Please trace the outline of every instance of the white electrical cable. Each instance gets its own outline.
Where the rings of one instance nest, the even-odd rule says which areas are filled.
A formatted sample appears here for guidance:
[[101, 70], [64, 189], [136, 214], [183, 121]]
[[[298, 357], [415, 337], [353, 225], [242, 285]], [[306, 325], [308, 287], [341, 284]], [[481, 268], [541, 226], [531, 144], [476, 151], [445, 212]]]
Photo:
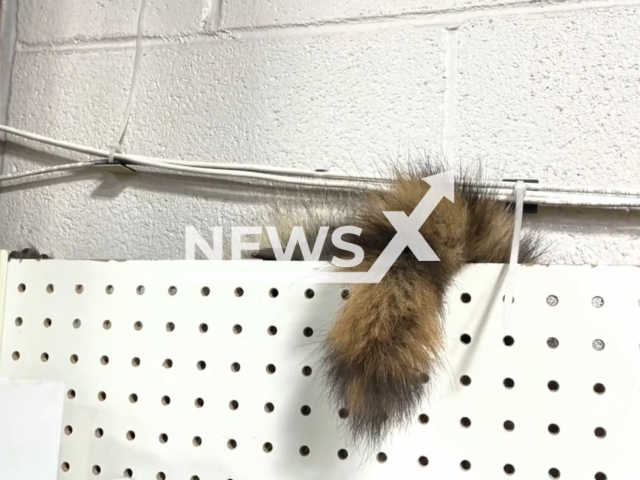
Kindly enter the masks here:
[[142, 45], [144, 26], [144, 22], [147, 0], [141, 0], [139, 11], [137, 29], [136, 49], [135, 51], [130, 90], [129, 95], [121, 125], [111, 143], [108, 158], [110, 162], [113, 162], [115, 153], [121, 151], [122, 142], [126, 131], [131, 114], [137, 83], [138, 74], [142, 55]]
[[98, 161], [90, 161], [86, 162], [81, 162], [64, 164], [56, 166], [43, 168], [14, 174], [8, 174], [0, 176], [0, 182], [20, 179], [28, 177], [48, 174], [91, 167], [92, 167], [99, 163]]
[[[125, 164], [135, 164], [155, 168], [199, 174], [236, 180], [252, 180], [284, 184], [324, 188], [349, 189], [382, 189], [389, 179], [352, 176], [340, 174], [307, 170], [259, 165], [210, 163], [202, 162], [184, 162], [154, 158], [140, 155], [118, 153], [113, 156]], [[541, 205], [595, 208], [640, 208], [640, 190], [608, 190], [600, 188], [557, 186], [547, 186], [540, 184], [528, 184], [525, 202]], [[110, 152], [106, 150], [54, 139], [0, 124], [0, 131], [49, 145], [93, 156], [107, 158]], [[513, 184], [508, 182], [478, 183], [479, 188], [491, 189], [499, 200], [511, 201]]]

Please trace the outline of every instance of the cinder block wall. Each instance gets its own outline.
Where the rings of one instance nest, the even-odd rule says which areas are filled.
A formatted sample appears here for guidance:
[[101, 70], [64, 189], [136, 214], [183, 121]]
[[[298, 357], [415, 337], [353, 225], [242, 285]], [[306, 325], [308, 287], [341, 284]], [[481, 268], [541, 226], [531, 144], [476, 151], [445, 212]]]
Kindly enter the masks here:
[[[372, 173], [389, 160], [415, 152], [446, 156], [452, 163], [484, 161], [490, 171], [565, 185], [640, 186], [640, 8], [640, 1], [351, 0], [150, 0], [147, 16], [145, 50], [133, 112], [124, 147], [127, 152], [188, 160], [241, 162], [303, 167], [328, 167], [348, 172]], [[12, 126], [63, 139], [101, 147], [108, 145], [120, 122], [129, 87], [135, 42], [138, 0], [4, 0], [2, 13], [0, 114]], [[60, 258], [184, 258], [184, 226], [193, 225], [204, 233], [210, 226], [238, 224], [255, 205], [253, 196], [243, 187], [157, 174], [130, 176], [117, 181], [105, 174], [87, 173], [3, 190], [0, 196], [0, 247], [15, 248], [30, 242]], [[546, 233], [553, 246], [546, 260], [561, 263], [640, 264], [640, 215], [635, 213], [544, 208], [530, 222]], [[64, 152], [49, 148], [37, 153], [27, 141], [5, 147], [2, 173], [55, 164]]]

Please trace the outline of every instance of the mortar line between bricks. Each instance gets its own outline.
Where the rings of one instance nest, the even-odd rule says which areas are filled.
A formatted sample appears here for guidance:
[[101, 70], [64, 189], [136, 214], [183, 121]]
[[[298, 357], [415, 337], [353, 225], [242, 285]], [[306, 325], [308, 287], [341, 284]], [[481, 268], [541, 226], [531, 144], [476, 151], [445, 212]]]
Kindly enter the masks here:
[[445, 88], [443, 102], [442, 154], [444, 159], [450, 159], [450, 154], [454, 154], [454, 143], [456, 123], [456, 85], [458, 50], [458, 32], [457, 28], [448, 28], [444, 30], [444, 46]]
[[[542, 4], [537, 0], [530, 0], [524, 3], [510, 4], [502, 4], [495, 6], [478, 6], [469, 8], [415, 12], [369, 17], [347, 18], [317, 22], [280, 24], [276, 25], [244, 27], [233, 27], [211, 32], [204, 31], [178, 35], [145, 35], [145, 47], [154, 47], [178, 44], [202, 43], [214, 40], [240, 40], [264, 37], [271, 34], [272, 38], [301, 35], [305, 36], [338, 33], [351, 33], [386, 30], [406, 26], [423, 27], [454, 28], [471, 21], [488, 18], [496, 19], [517, 16], [539, 16], [549, 14], [590, 10], [640, 6], [640, 0], [588, 0], [569, 3], [564, 0], [555, 0]], [[85, 51], [135, 48], [136, 35], [132, 34], [119, 37], [105, 38], [76, 37], [43, 43], [33, 43], [17, 42], [17, 52], [24, 53], [54, 52], [69, 53]]]

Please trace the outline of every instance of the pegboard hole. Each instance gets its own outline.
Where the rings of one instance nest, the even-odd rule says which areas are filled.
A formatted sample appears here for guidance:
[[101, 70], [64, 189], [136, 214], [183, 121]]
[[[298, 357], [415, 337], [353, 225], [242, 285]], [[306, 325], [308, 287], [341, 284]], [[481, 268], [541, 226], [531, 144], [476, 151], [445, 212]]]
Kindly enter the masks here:
[[200, 477], [196, 475], [192, 475], [194, 476], [191, 476], [190, 480], [200, 480]]
[[313, 336], [314, 332], [314, 330], [310, 327], [305, 327], [303, 331], [303, 334], [305, 337], [309, 337]]
[[508, 346], [509, 347], [514, 345], [515, 341], [513, 337], [508, 335], [504, 337], [503, 340], [504, 345]]
[[105, 289], [105, 292], [109, 295], [113, 294], [114, 290], [114, 287], [111, 285], [107, 285]]
[[460, 467], [464, 470], [466, 471], [471, 469], [471, 464], [468, 460], [464, 460], [460, 463]]
[[461, 425], [466, 428], [470, 427], [472, 423], [470, 419], [467, 417], [462, 417], [460, 421]]
[[76, 394], [75, 390], [71, 389], [70, 388], [67, 392], [67, 397], [70, 399], [74, 399], [76, 395]]
[[47, 293], [53, 293], [55, 289], [53, 284], [48, 284], [46, 288]]
[[127, 432], [126, 435], [127, 440], [131, 441], [135, 440], [136, 436], [135, 432], [130, 430], [130, 431]]
[[47, 362], [49, 359], [49, 354], [47, 352], [43, 352], [40, 357], [42, 362]]
[[231, 368], [232, 372], [239, 372], [241, 368], [240, 364], [237, 362], [235, 362], [231, 364]]
[[71, 435], [73, 432], [73, 427], [70, 425], [68, 425], [64, 427], [64, 433], [67, 435]]
[[228, 448], [232, 450], [236, 449], [237, 448], [237, 444], [236, 440], [232, 439], [230, 439], [227, 443]]
[[504, 429], [508, 431], [512, 431], [515, 429], [515, 425], [513, 421], [509, 420], [508, 420], [503, 423], [503, 425]]
[[109, 320], [105, 320], [104, 322], [103, 320], [103, 327], [105, 330], [109, 330], [111, 328], [112, 324], [113, 323]]
[[301, 446], [299, 450], [300, 455], [304, 457], [308, 456], [310, 454], [310, 450], [308, 446]]
[[560, 433], [560, 427], [556, 424], [550, 424], [548, 427], [549, 434], [556, 435]]
[[18, 290], [21, 294], [22, 293], [26, 291], [26, 285], [23, 283], [22, 283], [18, 285]]
[[506, 464], [503, 468], [504, 472], [508, 475], [513, 475], [515, 472], [515, 468], [514, 466], [510, 464]]
[[419, 422], [419, 423], [423, 424], [423, 425], [428, 423], [429, 421], [429, 417], [428, 415], [423, 413], [424, 414], [420, 414], [418, 418]]
[[237, 287], [234, 292], [236, 297], [242, 297], [244, 295], [244, 291], [243, 288], [239, 287]]
[[600, 395], [604, 394], [606, 390], [606, 387], [601, 383], [596, 383], [593, 388], [594, 392]]
[[387, 457], [386, 453], [382, 452], [379, 452], [376, 457], [377, 461], [380, 463], [384, 463], [386, 462], [388, 457]]
[[267, 330], [269, 335], [272, 336], [276, 335], [278, 331], [277, 327], [273, 326], [269, 326]]
[[123, 476], [126, 478], [132, 478], [133, 474], [133, 473], [132, 469], [128, 468], [126, 468], [123, 472]]
[[345, 449], [339, 449], [337, 453], [339, 459], [343, 460], [347, 459], [349, 455], [347, 450]]
[[269, 295], [271, 298], [275, 298], [278, 297], [279, 293], [279, 291], [275, 288], [271, 288], [269, 291]]
[[76, 284], [75, 289], [76, 293], [78, 294], [82, 294], [84, 291], [84, 286], [81, 284]]
[[311, 411], [311, 408], [307, 405], [303, 405], [300, 410], [302, 415], [305, 416], [306, 416], [310, 415]]
[[98, 438], [102, 438], [104, 435], [104, 430], [101, 428], [96, 428], [95, 432], [94, 432], [96, 437]]
[[269, 442], [265, 442], [263, 445], [263, 450], [265, 453], [269, 453], [272, 452], [273, 448], [273, 445]]
[[199, 326], [199, 330], [201, 333], [205, 333], [207, 332], [209, 327], [208, 326], [206, 323], [201, 323]]
[[561, 477], [560, 471], [556, 468], [551, 468], [548, 473], [549, 473], [549, 477], [553, 479], [557, 479]]
[[272, 403], [269, 402], [265, 404], [264, 408], [265, 412], [270, 413], [272, 413], [273, 412], [275, 407], [274, 406]]
[[105, 355], [101, 357], [100, 361], [102, 365], [108, 365], [109, 363], [109, 357]]
[[140, 358], [136, 357], [134, 357], [131, 362], [132, 364], [132, 366], [136, 367], [140, 366], [141, 362]]
[[229, 402], [229, 408], [234, 411], [238, 409], [239, 407], [239, 403], [237, 400], [233, 400]]
[[20, 359], [20, 352], [18, 351], [14, 351], [12, 354], [12, 358], [15, 362], [16, 361]]
[[156, 480], [166, 480], [166, 474], [163, 472], [158, 472], [156, 476]]
[[136, 321], [134, 324], [134, 328], [137, 332], [138, 331], [142, 330], [143, 326], [143, 323], [140, 321]]
[[51, 327], [52, 323], [52, 320], [49, 318], [45, 318], [43, 322], [44, 327], [47, 328]]
[[76, 329], [80, 328], [82, 323], [80, 319], [75, 319], [72, 324], [75, 329], [76, 327]]
[[99, 401], [105, 401], [107, 397], [107, 396], [106, 392], [102, 391], [101, 390], [98, 394], [98, 397]]
[[100, 475], [101, 471], [101, 467], [98, 465], [94, 465], [92, 468], [92, 473], [97, 476], [98, 475]]
[[511, 389], [515, 386], [515, 383], [513, 379], [509, 378], [505, 378], [503, 381], [504, 388]]
[[206, 369], [206, 362], [201, 360], [197, 362], [197, 369], [201, 371]]
[[460, 379], [461, 384], [464, 386], [468, 386], [470, 385], [472, 381], [470, 377], [467, 375], [463, 375]]
[[558, 382], [553, 380], [548, 382], [548, 389], [553, 392], [557, 392], [558, 391], [560, 387]]
[[311, 299], [314, 298], [315, 294], [314, 290], [312, 289], [308, 289], [306, 290], [305, 291], [305, 296], [307, 299]]
[[463, 334], [462, 336], [461, 334], [460, 340], [462, 343], [467, 345], [471, 343], [472, 339], [471, 336], [467, 334]]
[[192, 441], [193, 445], [197, 447], [201, 446], [202, 445], [202, 441], [201, 437], [197, 436], [195, 436]]
[[166, 331], [169, 332], [173, 332], [175, 329], [175, 324], [172, 322], [167, 322], [166, 325]]
[[168, 369], [172, 368], [173, 364], [173, 361], [170, 359], [165, 359], [162, 365], [164, 368]]
[[136, 288], [136, 293], [139, 295], [143, 295], [145, 292], [145, 287], [141, 285]]
[[79, 359], [79, 358], [77, 354], [72, 354], [70, 357], [70, 361], [73, 365], [74, 364], [78, 363]]
[[201, 291], [201, 295], [205, 297], [209, 296], [211, 291], [210, 288], [205, 286], [206, 287], [202, 287]]
[[547, 340], [547, 344], [549, 348], [554, 349], [556, 349], [559, 345], [559, 341], [557, 338], [553, 337], [549, 337]]
[[607, 476], [606, 474], [602, 472], [599, 472], [595, 474], [595, 480], [607, 480]]
[[194, 403], [197, 408], [202, 408], [204, 405], [204, 400], [201, 398], [199, 397], [195, 399]]
[[129, 395], [129, 399], [130, 403], [137, 403], [138, 399], [138, 398], [137, 394], [133, 393]]
[[312, 373], [312, 368], [309, 366], [304, 366], [302, 369], [302, 374], [305, 376], [310, 376]]
[[347, 408], [340, 408], [338, 412], [338, 414], [339, 418], [344, 419], [348, 418], [349, 414], [349, 412]]
[[266, 368], [267, 373], [269, 374], [273, 374], [276, 372], [276, 368], [275, 365], [271, 364], [268, 364]]
[[348, 289], [343, 289], [341, 293], [341, 298], [344, 300], [348, 299], [350, 296], [350, 290]]
[[167, 406], [171, 403], [171, 401], [170, 397], [165, 395], [165, 396], [162, 397], [161, 401], [162, 405]]
[[173, 286], [170, 286], [168, 289], [168, 294], [171, 296], [173, 296], [177, 294], [177, 287]]
[[554, 307], [558, 305], [559, 301], [558, 297], [555, 295], [548, 295], [546, 299], [546, 303], [550, 306]]
[[242, 327], [240, 324], [237, 324], [233, 326], [233, 329], [232, 329], [235, 334], [239, 334], [242, 333], [243, 328]]
[[19, 327], [22, 326], [23, 323], [23, 319], [21, 317], [17, 317], [15, 320], [15, 325]]
[[424, 467], [428, 466], [429, 462], [428, 458], [425, 456], [420, 456], [418, 460], [419, 465], [423, 467]]
[[471, 299], [471, 295], [468, 293], [463, 293], [460, 298], [463, 304], [464, 303], [470, 303]]
[[601, 438], [601, 439], [606, 437], [607, 433], [605, 429], [602, 427], [597, 427], [594, 432], [596, 436], [596, 437]]
[[63, 462], [61, 465], [61, 470], [64, 472], [68, 472], [70, 469], [70, 464], [67, 462]]
[[165, 433], [161, 433], [159, 436], [159, 442], [163, 444], [167, 443], [168, 441], [168, 435]]

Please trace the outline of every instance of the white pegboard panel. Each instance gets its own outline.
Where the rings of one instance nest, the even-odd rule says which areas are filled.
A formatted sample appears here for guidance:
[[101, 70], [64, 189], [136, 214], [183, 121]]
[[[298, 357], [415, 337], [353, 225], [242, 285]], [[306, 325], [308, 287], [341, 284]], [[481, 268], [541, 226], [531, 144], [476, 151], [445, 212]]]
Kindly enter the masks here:
[[[633, 267], [521, 267], [518, 273], [513, 318], [505, 331], [501, 322], [505, 267], [501, 265], [471, 265], [462, 272], [448, 294], [446, 367], [432, 381], [433, 393], [408, 429], [395, 435], [377, 452], [364, 452], [347, 437], [339, 411], [328, 403], [318, 371], [317, 347], [343, 298], [343, 286], [305, 284], [315, 264], [262, 262], [257, 268], [273, 272], [298, 271], [299, 281], [287, 284], [243, 283], [194, 283], [187, 262], [104, 262], [54, 260], [9, 262], [0, 361], [1, 377], [65, 381], [68, 396], [65, 402], [59, 480], [111, 479], [124, 475], [143, 480], [447, 479], [630, 479], [640, 473], [640, 269]], [[204, 262], [198, 262], [199, 279], [206, 279], [207, 272], [239, 272], [247, 262]]]

